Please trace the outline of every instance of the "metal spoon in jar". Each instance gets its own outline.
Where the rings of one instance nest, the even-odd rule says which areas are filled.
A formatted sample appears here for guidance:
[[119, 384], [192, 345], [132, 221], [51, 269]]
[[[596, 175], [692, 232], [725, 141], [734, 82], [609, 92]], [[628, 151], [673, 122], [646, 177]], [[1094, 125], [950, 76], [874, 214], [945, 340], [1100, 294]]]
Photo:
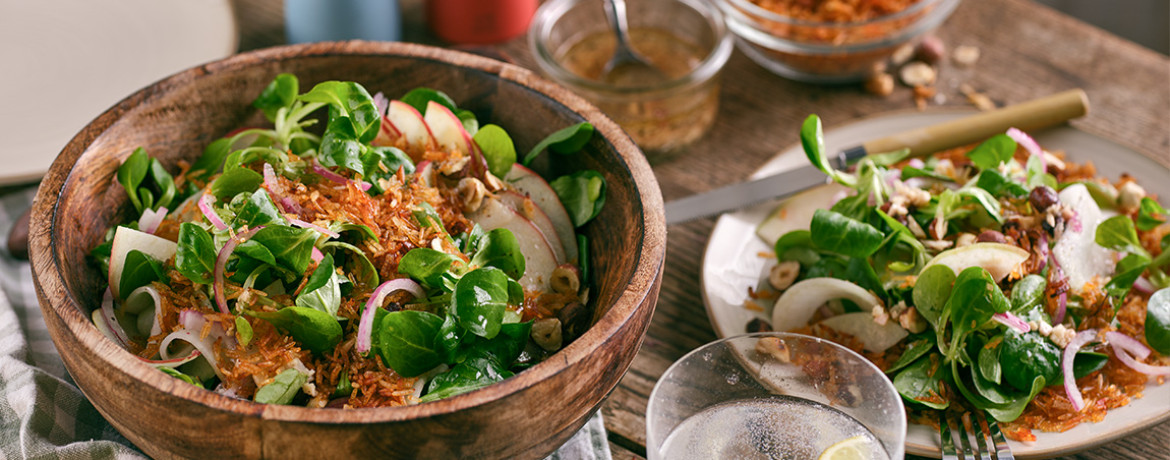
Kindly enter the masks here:
[[604, 67], [600, 79], [605, 82], [617, 86], [645, 86], [667, 80], [667, 76], [631, 47], [629, 39], [629, 30], [626, 15], [626, 6], [624, 0], [606, 0], [605, 11], [610, 24], [614, 30], [616, 41], [614, 54]]

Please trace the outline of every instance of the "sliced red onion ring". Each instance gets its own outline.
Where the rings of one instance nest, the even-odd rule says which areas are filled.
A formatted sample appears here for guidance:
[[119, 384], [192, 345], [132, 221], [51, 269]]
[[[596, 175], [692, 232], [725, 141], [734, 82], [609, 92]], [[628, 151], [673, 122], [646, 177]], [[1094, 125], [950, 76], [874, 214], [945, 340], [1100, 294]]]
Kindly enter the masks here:
[[264, 163], [263, 168], [263, 176], [264, 180], [263, 182], [265, 186], [270, 192], [275, 189], [278, 184], [276, 178], [274, 169], [270, 163]]
[[1031, 137], [1029, 135], [1014, 127], [1007, 130], [1006, 134], [1014, 140], [1032, 155], [1039, 156], [1042, 162], [1044, 160], [1043, 151], [1037, 142]]
[[1154, 293], [1157, 289], [1149, 279], [1144, 276], [1140, 276], [1134, 283], [1133, 288], [1145, 295], [1150, 295]]
[[314, 159], [311, 159], [311, 167], [314, 172], [331, 181], [340, 184], [347, 184], [348, 179], [326, 168]]
[[378, 111], [379, 116], [386, 115], [389, 103], [389, 99], [381, 92], [377, 92], [373, 97], [373, 102], [375, 106]]
[[169, 211], [166, 207], [160, 207], [157, 211], [149, 209], [144, 210], [139, 220], [139, 230], [145, 233], [154, 234], [163, 220], [164, 220]]
[[1030, 325], [1022, 319], [1015, 315], [1009, 312], [1002, 313], [997, 313], [992, 316], [992, 319], [1000, 323], [1021, 333], [1026, 333], [1030, 331]]
[[1033, 247], [1040, 260], [1040, 264], [1037, 271], [1041, 271], [1047, 266], [1050, 252], [1048, 245], [1047, 233], [1041, 231], [1040, 237], [1034, 242]]
[[[1067, 308], [1067, 291], [1059, 293], [1057, 300], [1057, 308], [1053, 315], [1053, 324], [1059, 324], [1063, 322]], [[1067, 278], [1058, 260], [1050, 252], [1049, 262], [1053, 271], [1053, 282], [1060, 282], [1062, 279], [1067, 285]]]
[[915, 168], [921, 169], [925, 168], [925, 162], [919, 158], [913, 158], [908, 161], [908, 166]]
[[1140, 362], [1137, 360], [1146, 358], [1150, 355], [1151, 350], [1139, 341], [1120, 332], [1110, 331], [1105, 334], [1107, 340], [1109, 341], [1114, 353], [1121, 362], [1127, 366], [1141, 373], [1152, 376], [1170, 375], [1170, 366], [1156, 366]]
[[[196, 310], [188, 309], [183, 309], [179, 315], [179, 322], [183, 328], [194, 331], [202, 336], [202, 331], [208, 322], [204, 314]], [[238, 343], [233, 336], [228, 335], [224, 329], [217, 323], [213, 323], [209, 329], [208, 338], [215, 340], [222, 340], [224, 345], [231, 347], [235, 347]]]
[[191, 353], [184, 357], [171, 359], [155, 360], [138, 357], [143, 362], [153, 367], [158, 368], [166, 367], [167, 368], [174, 368], [190, 362], [202, 355], [202, 354], [198, 349], [194, 349]]
[[[333, 182], [341, 184], [347, 184], [351, 182], [350, 180], [341, 175], [336, 173], [321, 165], [315, 159], [311, 159], [311, 163], [312, 171]], [[373, 185], [364, 181], [352, 181], [361, 191], [368, 191]]]
[[[128, 348], [130, 341], [128, 336], [116, 318], [113, 308], [114, 300], [111, 292], [108, 287], [103, 297], [102, 305], [100, 309], [94, 311], [93, 319], [95, 320], [95, 324], [101, 332], [113, 341], [119, 344], [124, 348]], [[102, 324], [99, 324], [99, 318]]]
[[332, 238], [339, 238], [341, 234], [328, 229], [293, 217], [285, 216], [291, 224], [298, 227], [311, 229], [319, 232]]
[[[146, 285], [138, 288], [133, 291], [127, 296], [123, 306], [125, 312], [133, 313], [138, 315], [140, 324], [138, 328], [138, 332], [143, 335], [150, 336], [161, 334], [161, 296], [157, 289], [150, 285]], [[151, 322], [149, 327], [145, 327], [141, 324], [142, 316], [148, 309], [151, 311], [149, 318]]]
[[324, 258], [324, 254], [318, 249], [314, 247], [311, 252], [311, 260], [312, 260], [319, 263]]
[[217, 257], [216, 264], [214, 268], [214, 281], [213, 285], [216, 304], [220, 311], [226, 314], [231, 314], [227, 305], [224, 290], [224, 276], [227, 262], [229, 258], [236, 246], [250, 238], [265, 226], [259, 226], [229, 239], [221, 249]]
[[215, 198], [209, 194], [204, 194], [197, 204], [200, 210], [208, 220], [217, 230], [222, 231], [228, 228], [226, 224], [222, 220], [216, 213], [212, 207]]
[[1058, 295], [1057, 304], [1057, 309], [1053, 317], [1055, 324], [1063, 323], [1063, 320], [1066, 314], [1067, 308], [1067, 292], [1063, 292]]
[[416, 298], [425, 296], [425, 292], [419, 284], [407, 278], [400, 278], [384, 282], [375, 289], [367, 303], [361, 317], [355, 345], [355, 349], [360, 353], [369, 353], [371, 346], [371, 338], [374, 318], [376, 309], [380, 308], [385, 297], [391, 293], [400, 290], [404, 290], [411, 293]]
[[1094, 329], [1089, 329], [1080, 332], [1068, 343], [1063, 352], [1062, 359], [1062, 370], [1066, 394], [1076, 411], [1080, 412], [1085, 406], [1082, 394], [1079, 389], [1076, 382], [1073, 367], [1075, 356], [1083, 346], [1096, 338], [1098, 332]]
[[214, 340], [210, 336], [207, 338], [201, 338], [199, 332], [184, 328], [173, 332], [164, 338], [160, 344], [160, 354], [164, 360], [174, 359], [169, 352], [169, 347], [172, 342], [176, 340], [181, 340], [190, 343], [208, 362], [216, 374], [222, 381], [226, 380], [219, 367], [214, 352]]

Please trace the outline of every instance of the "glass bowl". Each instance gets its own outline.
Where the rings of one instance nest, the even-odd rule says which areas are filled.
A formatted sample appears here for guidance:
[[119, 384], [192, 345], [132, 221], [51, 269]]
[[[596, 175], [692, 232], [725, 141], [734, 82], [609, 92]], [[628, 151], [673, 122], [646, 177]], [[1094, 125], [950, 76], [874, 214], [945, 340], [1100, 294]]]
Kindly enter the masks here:
[[938, 27], [957, 7], [959, 0], [921, 0], [898, 12], [860, 22], [815, 22], [782, 15], [765, 8], [750, 0], [715, 0], [726, 14], [728, 27], [736, 35], [738, 48], [755, 62], [778, 75], [795, 80], [813, 83], [845, 83], [859, 81], [876, 71], [882, 69], [891, 56], [902, 47], [913, 46], [927, 33]]
[[823, 458], [829, 452], [851, 451], [857, 456], [840, 458], [902, 459], [907, 422], [903, 401], [889, 379], [875, 365], [862, 356], [833, 342], [800, 334], [771, 332], [736, 336], [709, 343], [687, 354], [668, 368], [650, 394], [647, 411], [647, 451], [649, 459], [730, 458]]
[[719, 8], [705, 0], [627, 0], [627, 13], [632, 45], [668, 76], [665, 80], [641, 84], [618, 86], [594, 78], [611, 55], [615, 41], [603, 10], [603, 2], [592, 0], [549, 0], [538, 10], [529, 30], [529, 45], [541, 71], [555, 81], [589, 100], [623, 128], [652, 159], [680, 151], [706, 133], [715, 120], [718, 104], [719, 76], [732, 51], [732, 38]]

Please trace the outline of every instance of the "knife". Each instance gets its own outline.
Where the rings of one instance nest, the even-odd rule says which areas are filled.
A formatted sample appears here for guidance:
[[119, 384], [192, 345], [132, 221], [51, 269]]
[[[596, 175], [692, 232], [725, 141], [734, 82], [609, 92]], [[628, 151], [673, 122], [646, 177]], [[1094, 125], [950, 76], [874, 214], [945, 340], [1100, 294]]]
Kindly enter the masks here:
[[[945, 149], [976, 142], [1014, 127], [1026, 132], [1040, 130], [1086, 114], [1088, 110], [1087, 96], [1082, 89], [1073, 89], [1045, 97], [947, 122], [897, 133], [883, 138], [872, 140], [840, 152], [829, 161], [835, 169], [843, 169], [872, 153], [890, 152], [907, 148], [911, 157], [922, 156]], [[828, 177], [814, 166], [808, 165], [759, 179], [732, 185], [668, 202], [665, 206], [666, 224], [671, 225], [742, 208], [770, 199], [780, 198], [829, 181]]]

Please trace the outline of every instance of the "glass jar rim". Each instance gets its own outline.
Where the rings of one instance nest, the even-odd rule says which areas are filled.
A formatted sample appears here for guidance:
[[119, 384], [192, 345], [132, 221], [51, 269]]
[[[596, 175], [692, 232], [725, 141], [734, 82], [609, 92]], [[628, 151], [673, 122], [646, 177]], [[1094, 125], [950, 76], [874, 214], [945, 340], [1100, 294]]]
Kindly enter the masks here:
[[571, 8], [586, 0], [550, 0], [542, 5], [536, 13], [528, 34], [529, 45], [540, 67], [554, 79], [572, 86], [599, 93], [623, 95], [641, 94], [681, 89], [703, 83], [715, 77], [729, 59], [733, 48], [733, 37], [725, 23], [723, 13], [717, 6], [702, 0], [672, 0], [683, 5], [703, 17], [710, 28], [714, 40], [714, 44], [699, 65], [686, 74], [658, 84], [616, 87], [599, 81], [585, 78], [573, 73], [556, 60], [552, 50], [548, 48], [548, 40], [556, 23]]
[[793, 26], [799, 26], [843, 29], [868, 26], [889, 21], [895, 21], [902, 18], [913, 15], [933, 5], [943, 2], [945, 0], [923, 0], [901, 11], [863, 21], [851, 22], [830, 22], [812, 21], [794, 18], [773, 12], [747, 0], [716, 0], [722, 3], [728, 4], [728, 6], [745, 10], [750, 14], [757, 16], [765, 20]]

